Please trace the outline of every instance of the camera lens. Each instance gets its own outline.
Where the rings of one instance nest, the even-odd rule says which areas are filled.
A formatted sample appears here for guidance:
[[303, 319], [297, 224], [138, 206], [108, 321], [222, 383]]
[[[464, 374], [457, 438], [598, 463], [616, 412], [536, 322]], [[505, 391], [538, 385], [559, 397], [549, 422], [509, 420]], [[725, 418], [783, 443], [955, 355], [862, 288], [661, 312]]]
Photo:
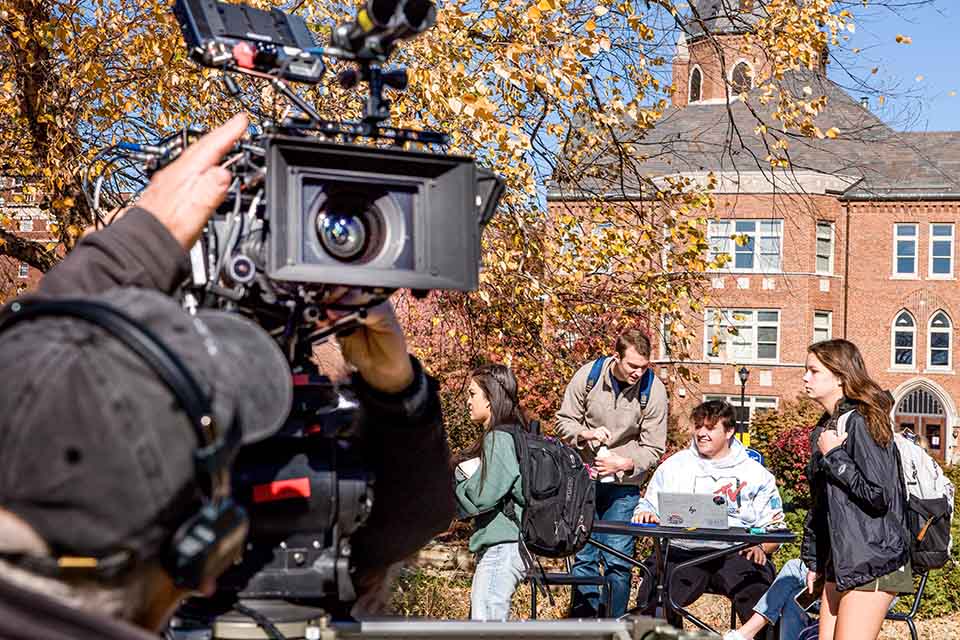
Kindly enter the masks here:
[[353, 261], [363, 255], [368, 236], [368, 232], [363, 220], [357, 215], [333, 215], [322, 213], [316, 219], [317, 230], [321, 244], [328, 253], [339, 260], [348, 262]]
[[317, 237], [320, 247], [329, 256], [342, 263], [364, 264], [374, 260], [382, 250], [385, 237], [385, 224], [375, 198], [351, 189], [341, 190], [332, 189], [318, 196], [314, 209], [313, 218]]

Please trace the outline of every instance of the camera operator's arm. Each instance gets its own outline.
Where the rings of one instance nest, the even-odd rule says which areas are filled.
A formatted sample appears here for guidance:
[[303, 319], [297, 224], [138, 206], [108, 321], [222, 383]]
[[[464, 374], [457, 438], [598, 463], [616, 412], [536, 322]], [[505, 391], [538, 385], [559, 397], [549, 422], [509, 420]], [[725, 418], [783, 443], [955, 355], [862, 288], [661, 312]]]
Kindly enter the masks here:
[[445, 530], [456, 513], [449, 451], [443, 426], [437, 384], [423, 372], [418, 361], [408, 354], [405, 337], [388, 301], [370, 310], [359, 329], [340, 339], [344, 357], [356, 367], [355, 383], [364, 413], [365, 445], [376, 476], [374, 507], [367, 524], [353, 536], [353, 555], [359, 571], [358, 580], [362, 581], [365, 574], [378, 571], [413, 554], [435, 535]]
[[223, 156], [246, 131], [247, 119], [245, 114], [238, 114], [222, 126], [214, 130], [189, 147], [177, 160], [153, 176], [137, 205], [105, 229], [85, 236], [62, 262], [43, 277], [36, 294], [46, 296], [96, 293], [120, 286], [136, 286], [170, 292], [187, 276], [190, 267], [187, 251], [197, 239], [205, 223], [223, 200], [230, 182], [230, 172], [218, 165]]

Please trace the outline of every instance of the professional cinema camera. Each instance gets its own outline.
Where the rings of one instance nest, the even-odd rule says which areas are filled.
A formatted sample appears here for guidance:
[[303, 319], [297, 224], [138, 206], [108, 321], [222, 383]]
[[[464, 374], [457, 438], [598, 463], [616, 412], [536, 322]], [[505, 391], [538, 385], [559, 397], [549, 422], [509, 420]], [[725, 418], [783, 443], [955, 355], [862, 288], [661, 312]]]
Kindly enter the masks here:
[[[437, 14], [432, 0], [369, 0], [353, 19], [334, 28], [329, 46], [319, 46], [304, 20], [276, 9], [269, 11], [211, 0], [176, 0], [174, 11], [194, 62], [220, 70], [227, 93], [240, 98], [239, 80], [284, 97], [290, 103], [283, 116], [234, 148], [223, 161], [234, 176], [226, 199], [191, 252], [193, 282], [182, 291], [185, 308], [212, 307], [249, 315], [276, 338], [287, 353], [295, 383], [294, 409], [279, 435], [240, 452], [234, 467], [234, 494], [250, 513], [250, 539], [242, 561], [221, 578], [215, 599], [189, 602], [182, 608], [169, 635], [185, 638], [303, 637], [311, 623], [357, 598], [351, 579], [350, 536], [365, 522], [375, 499], [375, 480], [352, 445], [359, 404], [351, 388], [320, 376], [311, 362], [313, 344], [353, 328], [363, 313], [402, 287], [421, 293], [436, 289], [472, 290], [477, 286], [481, 230], [494, 213], [504, 188], [501, 180], [468, 157], [443, 154], [448, 138], [439, 132], [388, 127], [389, 103], [383, 92], [407, 88], [406, 70], [383, 66], [398, 44], [430, 28]], [[91, 164], [85, 182], [87, 199], [95, 213], [113, 209], [132, 191], [173, 160], [203, 132], [187, 129], [151, 143], [125, 142], [103, 149]], [[344, 69], [335, 77], [341, 91], [367, 86], [362, 118], [350, 122], [325, 120], [289, 83], [317, 84], [325, 77], [328, 62]], [[330, 294], [346, 285], [359, 292], [348, 307], [330, 305]], [[328, 308], [349, 312], [331, 327], [317, 328]]]

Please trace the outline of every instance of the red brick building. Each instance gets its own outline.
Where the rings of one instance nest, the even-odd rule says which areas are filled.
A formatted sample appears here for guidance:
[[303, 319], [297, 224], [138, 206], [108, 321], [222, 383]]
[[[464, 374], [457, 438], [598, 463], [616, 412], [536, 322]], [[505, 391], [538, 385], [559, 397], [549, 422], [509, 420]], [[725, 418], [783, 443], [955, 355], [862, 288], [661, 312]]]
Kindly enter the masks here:
[[[744, 390], [747, 417], [800, 394], [806, 348], [812, 341], [844, 336], [860, 346], [872, 376], [895, 395], [895, 420], [926, 436], [934, 453], [949, 461], [960, 458], [960, 373], [956, 339], [960, 313], [957, 223], [960, 218], [960, 131], [929, 133], [895, 131], [870, 112], [868, 103], [854, 98], [820, 72], [797, 74], [788, 80], [796, 95], [827, 95], [827, 107], [817, 119], [818, 126], [839, 128], [837, 139], [789, 138], [790, 169], [772, 171], [764, 160], [769, 152], [754, 132], [759, 122], [737, 96], [752, 89], [752, 79], [763, 67], [765, 58], [749, 48], [741, 35], [750, 23], [723, 12], [723, 4], [734, 0], [701, 0], [697, 5], [712, 38], [692, 24], [678, 45], [672, 69], [675, 91], [672, 105], [645, 139], [645, 147], [657, 149], [642, 166], [649, 176], [681, 175], [704, 181], [711, 172], [719, 181], [707, 231], [711, 252], [729, 254], [730, 260], [722, 270], [704, 274], [710, 298], [706, 312], [680, 319], [698, 334], [685, 365], [698, 375], [699, 381], [672, 384], [672, 411], [686, 413], [692, 403], [723, 396], [740, 406], [740, 367], [750, 371]], [[551, 209], [563, 208], [597, 189], [556, 183], [547, 197]], [[664, 337], [656, 360], [663, 365], [675, 362]], [[756, 112], [774, 110], [749, 100]]]
[[[10, 177], [0, 177], [0, 217], [6, 229], [26, 239], [41, 242], [48, 242], [56, 240], [46, 226], [52, 221], [47, 213], [37, 206], [32, 195], [24, 192], [22, 179]], [[14, 259], [8, 256], [0, 256], [0, 301], [9, 299], [24, 290], [32, 288], [36, 285], [42, 275], [40, 271], [23, 262]]]

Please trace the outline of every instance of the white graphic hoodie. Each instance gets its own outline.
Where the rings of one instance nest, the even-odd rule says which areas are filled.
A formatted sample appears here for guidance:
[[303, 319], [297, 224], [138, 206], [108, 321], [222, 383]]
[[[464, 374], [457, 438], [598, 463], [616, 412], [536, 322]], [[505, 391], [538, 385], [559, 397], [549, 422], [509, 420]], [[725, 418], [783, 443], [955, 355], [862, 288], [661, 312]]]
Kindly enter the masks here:
[[[723, 495], [727, 501], [728, 524], [731, 528], [765, 527], [782, 521], [784, 517], [782, 503], [774, 476], [759, 463], [749, 457], [745, 448], [737, 439], [731, 439], [730, 454], [721, 459], [711, 460], [700, 455], [693, 440], [687, 449], [679, 451], [663, 462], [655, 471], [634, 513], [649, 511], [659, 515], [658, 496], [660, 492]], [[687, 548], [724, 548], [732, 543], [677, 540], [670, 542], [672, 546]]]

